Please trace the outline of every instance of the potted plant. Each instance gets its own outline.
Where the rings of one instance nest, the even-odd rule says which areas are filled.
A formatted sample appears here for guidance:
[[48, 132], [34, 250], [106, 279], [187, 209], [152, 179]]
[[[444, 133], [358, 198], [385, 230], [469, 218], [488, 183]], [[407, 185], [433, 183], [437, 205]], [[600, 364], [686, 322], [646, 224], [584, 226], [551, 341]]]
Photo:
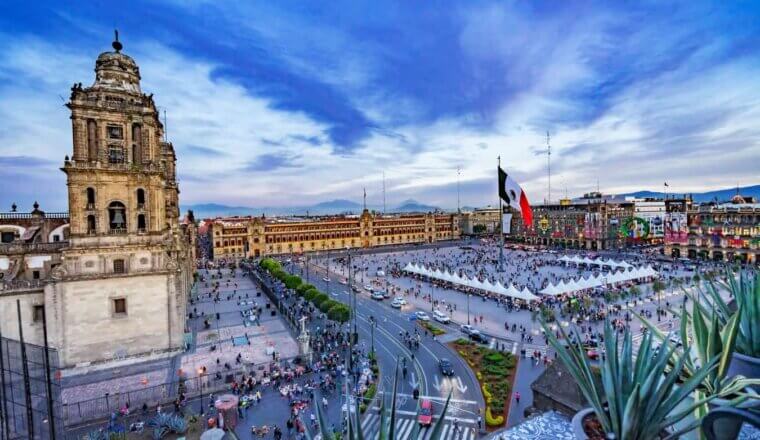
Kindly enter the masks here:
[[684, 365], [688, 358], [685, 354], [675, 352], [675, 347], [668, 340], [658, 347], [653, 344], [653, 337], [650, 332], [643, 336], [638, 354], [634, 356], [631, 332], [626, 328], [621, 338], [608, 320], [604, 328], [604, 341], [605, 355], [599, 364], [599, 373], [596, 372], [581, 343], [577, 338], [568, 339], [564, 329], [560, 328], [561, 334], [569, 343], [563, 345], [544, 323], [544, 329], [550, 343], [578, 385], [583, 395], [591, 407], [576, 414], [573, 423], [576, 438], [580, 440], [614, 438], [620, 440], [651, 440], [661, 438], [677, 437], [696, 428], [699, 424], [699, 420], [690, 421], [673, 432], [668, 432], [672, 427], [694, 412], [695, 408], [709, 401], [712, 397], [697, 399], [691, 403], [684, 402], [699, 386], [704, 379], [716, 366], [718, 359], [713, 359], [680, 384], [676, 381], [683, 376]]

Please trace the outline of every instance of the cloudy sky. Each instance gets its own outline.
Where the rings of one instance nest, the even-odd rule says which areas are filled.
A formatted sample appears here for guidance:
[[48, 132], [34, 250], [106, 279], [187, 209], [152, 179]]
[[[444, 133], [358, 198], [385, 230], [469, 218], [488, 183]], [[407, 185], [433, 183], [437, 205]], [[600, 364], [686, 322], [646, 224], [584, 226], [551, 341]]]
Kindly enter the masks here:
[[642, 189], [660, 190], [667, 179], [672, 191], [696, 191], [760, 183], [760, 7], [757, 2], [434, 1], [226, 2], [147, 2], [130, 0], [77, 2], [3, 1], [0, 15], [0, 212], [15, 201], [26, 211], [36, 198], [48, 210], [66, 210], [65, 178], [58, 169], [72, 148], [69, 115], [63, 104], [73, 82], [92, 83], [95, 57], [110, 48], [113, 28], [119, 28], [124, 50], [140, 64], [144, 91], [154, 93], [157, 104], [167, 112], [169, 136], [178, 153], [182, 204], [211, 202], [252, 206], [302, 205], [337, 198], [359, 201], [366, 186], [369, 203], [380, 203], [384, 171], [389, 206], [409, 198], [444, 207], [456, 207], [457, 170], [460, 166], [461, 198], [465, 206], [496, 202], [496, 156], [538, 202], [547, 196], [545, 134], [551, 133], [553, 197], [578, 195], [597, 187], [608, 193]]

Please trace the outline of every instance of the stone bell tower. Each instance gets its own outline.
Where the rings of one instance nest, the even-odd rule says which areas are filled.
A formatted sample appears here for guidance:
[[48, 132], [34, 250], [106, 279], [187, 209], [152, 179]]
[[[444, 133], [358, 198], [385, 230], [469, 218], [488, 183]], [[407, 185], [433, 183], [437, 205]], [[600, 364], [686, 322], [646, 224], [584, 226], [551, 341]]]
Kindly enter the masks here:
[[164, 141], [164, 130], [152, 95], [141, 92], [139, 67], [132, 58], [124, 54], [116, 32], [113, 50], [99, 54], [95, 64], [95, 82], [87, 88], [75, 83], [67, 106], [71, 111], [73, 150], [71, 158], [67, 156], [62, 170], [67, 176], [70, 222], [70, 245], [64, 252], [64, 263], [54, 275], [60, 280], [53, 291], [55, 332], [65, 365], [130, 358], [155, 352], [171, 352], [181, 346], [184, 331], [185, 295], [193, 278], [188, 248], [180, 236], [178, 194], [175, 167], [176, 160], [172, 144]]

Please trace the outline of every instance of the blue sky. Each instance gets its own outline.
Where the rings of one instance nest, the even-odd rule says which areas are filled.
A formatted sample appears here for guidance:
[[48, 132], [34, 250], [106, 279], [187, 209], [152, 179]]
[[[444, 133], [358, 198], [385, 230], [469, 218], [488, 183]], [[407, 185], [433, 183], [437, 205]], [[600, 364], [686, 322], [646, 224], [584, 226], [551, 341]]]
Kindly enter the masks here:
[[324, 2], [283, 1], [271, 2], [2, 2], [0, 15], [0, 211], [17, 202], [25, 211], [36, 198], [48, 210], [65, 210], [65, 177], [58, 169], [71, 149], [70, 121], [63, 103], [73, 82], [92, 83], [95, 57], [110, 48], [113, 28], [119, 28], [124, 50], [141, 66], [142, 86], [167, 113], [169, 137], [177, 149], [182, 204], [209, 202], [254, 206], [303, 205], [340, 197], [359, 201], [366, 186], [369, 202], [380, 203], [383, 171], [389, 205], [411, 198], [445, 207], [456, 206], [457, 166], [460, 170], [462, 204], [483, 205], [496, 201], [496, 157], [525, 186], [532, 201], [542, 201], [547, 194], [545, 144], [547, 131], [551, 134], [553, 199], [599, 188], [610, 193], [641, 189], [659, 190], [666, 179], [673, 191], [696, 191], [757, 183], [760, 153], [760, 2], [696, 2], [487, 1], [365, 2], [355, 0]]

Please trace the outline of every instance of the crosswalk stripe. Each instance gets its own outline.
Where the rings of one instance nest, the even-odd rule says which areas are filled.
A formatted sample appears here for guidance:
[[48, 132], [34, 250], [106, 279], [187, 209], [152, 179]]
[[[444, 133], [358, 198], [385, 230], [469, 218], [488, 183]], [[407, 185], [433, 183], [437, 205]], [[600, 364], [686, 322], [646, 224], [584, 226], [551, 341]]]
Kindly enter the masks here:
[[407, 419], [403, 420], [403, 421], [401, 429], [399, 429], [399, 432], [400, 438], [407, 438], [411, 432], [411, 430], [415, 422], [409, 419]]

